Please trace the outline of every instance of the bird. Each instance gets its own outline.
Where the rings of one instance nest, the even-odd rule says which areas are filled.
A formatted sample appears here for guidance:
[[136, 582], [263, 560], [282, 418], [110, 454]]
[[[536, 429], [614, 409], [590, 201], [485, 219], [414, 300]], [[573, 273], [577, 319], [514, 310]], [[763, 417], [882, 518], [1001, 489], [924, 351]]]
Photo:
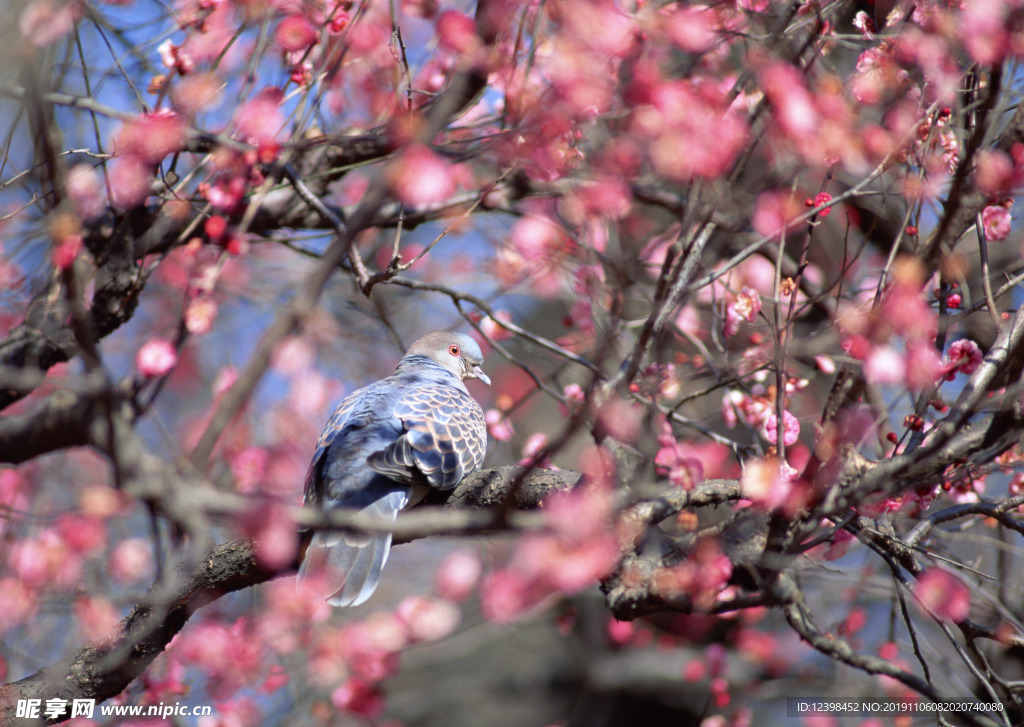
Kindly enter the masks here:
[[[399, 512], [420, 502], [433, 489], [450, 490], [483, 463], [488, 438], [483, 411], [464, 385], [465, 379], [476, 379], [489, 386], [491, 381], [481, 368], [484, 356], [475, 340], [462, 332], [433, 331], [413, 342], [391, 375], [353, 392], [336, 407], [319, 438], [305, 481], [304, 503], [327, 510], [342, 509], [362, 512], [384, 522], [394, 522]], [[375, 590], [388, 557], [392, 538], [391, 532], [364, 533], [340, 530], [319, 530], [312, 535], [298, 572], [301, 580], [325, 568], [328, 580], [335, 573], [341, 582], [331, 581], [326, 601], [335, 606], [357, 606], [368, 600]]]

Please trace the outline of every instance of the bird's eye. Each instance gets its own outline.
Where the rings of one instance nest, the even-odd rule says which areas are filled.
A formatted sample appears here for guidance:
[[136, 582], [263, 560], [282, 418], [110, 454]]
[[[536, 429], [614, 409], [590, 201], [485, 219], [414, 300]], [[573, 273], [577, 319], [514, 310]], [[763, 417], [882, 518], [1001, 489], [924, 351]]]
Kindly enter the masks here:
[[460, 346], [453, 344], [449, 346], [448, 351], [452, 356], [457, 357], [460, 355]]

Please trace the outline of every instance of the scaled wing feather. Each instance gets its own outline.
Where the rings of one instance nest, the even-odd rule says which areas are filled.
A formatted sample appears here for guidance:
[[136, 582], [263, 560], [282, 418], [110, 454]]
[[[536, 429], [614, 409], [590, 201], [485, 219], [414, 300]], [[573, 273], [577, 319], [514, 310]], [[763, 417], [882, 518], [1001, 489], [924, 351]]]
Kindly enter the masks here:
[[486, 429], [479, 406], [466, 392], [450, 387], [435, 385], [427, 385], [408, 392], [396, 403], [394, 413], [402, 422], [405, 432], [391, 445], [371, 456], [368, 461], [373, 470], [401, 482], [422, 485], [424, 480], [432, 487], [445, 490], [455, 487], [465, 474], [476, 469], [482, 463], [486, 439]]

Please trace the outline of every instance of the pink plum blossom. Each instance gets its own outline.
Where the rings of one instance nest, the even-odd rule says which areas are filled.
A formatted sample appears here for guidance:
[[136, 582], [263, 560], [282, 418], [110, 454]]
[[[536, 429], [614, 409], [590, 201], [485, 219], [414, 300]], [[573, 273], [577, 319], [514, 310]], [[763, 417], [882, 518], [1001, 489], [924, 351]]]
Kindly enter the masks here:
[[204, 221], [204, 231], [208, 239], [213, 242], [219, 241], [224, 235], [227, 230], [228, 224], [227, 220], [222, 215], [212, 215]]
[[487, 620], [497, 623], [510, 623], [523, 615], [541, 601], [545, 594], [537, 586], [530, 577], [512, 569], [503, 569], [492, 573], [485, 578], [481, 588], [481, 612]]
[[980, 1], [976, 0], [965, 4], [959, 20], [961, 24], [960, 30], [968, 51], [977, 63], [988, 65], [999, 64], [1009, 48], [1009, 34], [1007, 30], [1007, 21], [1004, 3], [999, 0]]
[[[335, 34], [340, 34], [346, 29], [351, 21], [351, 16], [343, 9], [341, 4], [337, 4], [331, 18], [328, 28], [330, 33]], [[423, 4], [425, 6], [430, 4], [432, 0], [428, 0]], [[436, 12], [436, 8], [433, 10]]]
[[13, 577], [0, 579], [0, 635], [38, 616], [38, 599], [37, 592], [19, 577]]
[[23, 473], [16, 469], [2, 468], [0, 472], [0, 507], [16, 510], [26, 510], [29, 506], [27, 498], [28, 490], [28, 483]]
[[271, 361], [273, 368], [277, 371], [288, 376], [294, 376], [304, 373], [314, 367], [316, 353], [308, 338], [301, 336], [292, 336], [287, 338], [279, 345], [274, 350]]
[[771, 191], [762, 193], [755, 202], [752, 225], [756, 232], [765, 237], [778, 237], [788, 230], [801, 211], [791, 194], [784, 192]]
[[989, 205], [982, 210], [981, 216], [986, 240], [992, 242], [1004, 240], [1008, 237], [1011, 231], [1012, 218], [1009, 210], [1000, 205]]
[[488, 316], [484, 317], [480, 323], [481, 329], [488, 339], [495, 342], [499, 342], [511, 339], [514, 334], [502, 326], [500, 322], [509, 323], [513, 322], [512, 314], [508, 311], [504, 310], [499, 310], [495, 312], [495, 319]]
[[[784, 429], [782, 438], [785, 445], [790, 446], [794, 445], [798, 440], [800, 429], [799, 419], [788, 411], [783, 410]], [[776, 414], [772, 414], [766, 420], [762, 433], [769, 442], [774, 443], [778, 442], [778, 418]]]
[[844, 556], [848, 552], [851, 545], [857, 541], [855, 535], [846, 530], [836, 530], [833, 534], [831, 542], [829, 546], [822, 555], [823, 559], [827, 561], [834, 561]]
[[401, 6], [402, 12], [411, 16], [420, 18], [429, 19], [433, 18], [437, 13], [439, 8], [437, 0], [402, 0]]
[[352, 677], [331, 693], [331, 702], [335, 708], [371, 719], [377, 718], [384, 710], [385, 705], [383, 695], [375, 685], [363, 679]]
[[176, 109], [185, 116], [191, 116], [215, 106], [219, 103], [222, 97], [221, 81], [214, 73], [203, 72], [180, 79], [171, 88], [171, 98]]
[[743, 497], [767, 509], [774, 509], [782, 506], [788, 502], [794, 490], [794, 474], [788, 466], [771, 457], [770, 459], [749, 461], [744, 465], [740, 483]]
[[727, 337], [735, 335], [738, 330], [740, 322], [744, 320], [751, 322], [755, 320], [762, 307], [761, 299], [757, 291], [744, 285], [741, 293], [727, 306], [724, 333]]
[[589, 337], [594, 335], [597, 329], [593, 316], [593, 307], [591, 301], [579, 297], [574, 303], [569, 314], [569, 319], [574, 326], [582, 333]]
[[335, 386], [317, 371], [310, 369], [293, 377], [289, 391], [288, 401], [293, 410], [300, 414], [311, 418], [317, 416], [327, 407], [333, 394]]
[[398, 667], [398, 652], [408, 644], [408, 634], [401, 620], [394, 613], [376, 613], [361, 621], [347, 624], [339, 636], [338, 646], [344, 665], [353, 676], [375, 683], [395, 673]]
[[115, 151], [119, 156], [133, 157], [144, 163], [151, 164], [157, 163], [167, 156], [181, 149], [185, 140], [184, 124], [180, 117], [172, 113], [152, 113], [143, 115], [124, 123], [115, 140]]
[[731, 429], [735, 427], [739, 422], [738, 412], [741, 412], [746, 399], [742, 391], [730, 390], [722, 397], [721, 414], [724, 424]]
[[522, 457], [518, 463], [521, 466], [529, 466], [533, 465], [549, 469], [554, 467], [546, 456], [538, 461], [537, 457], [548, 445], [548, 436], [542, 432], [535, 432], [528, 437], [522, 449]]
[[456, 605], [445, 600], [412, 596], [403, 600], [396, 609], [396, 614], [405, 626], [410, 644], [438, 641], [454, 633], [461, 622], [461, 613]]
[[56, 530], [62, 540], [76, 552], [83, 555], [89, 555], [105, 546], [107, 538], [107, 530], [105, 520], [89, 515], [67, 513], [59, 517], [56, 522]]
[[209, 295], [200, 295], [190, 300], [185, 309], [185, 324], [188, 331], [194, 335], [201, 335], [211, 332], [217, 313], [218, 307], [215, 301]]
[[156, 660], [153, 665], [142, 674], [139, 679], [144, 688], [143, 694], [148, 703], [156, 703], [178, 697], [188, 692], [188, 686], [185, 682], [186, 668], [177, 658], [171, 657]]
[[279, 24], [275, 33], [275, 39], [278, 45], [286, 52], [301, 52], [313, 45], [319, 39], [317, 30], [304, 15], [292, 15], [283, 19]]
[[456, 187], [455, 178], [449, 164], [433, 150], [424, 145], [415, 144], [408, 147], [388, 169], [388, 177], [391, 188], [405, 204], [415, 207], [431, 206], [448, 200], [455, 191]]
[[[581, 222], [595, 218], [621, 219], [627, 215], [633, 205], [631, 189], [621, 179], [611, 178], [603, 176], [577, 188], [572, 198], [573, 205], [566, 212]], [[592, 241], [591, 246], [602, 251], [607, 246], [603, 236], [606, 228], [599, 224], [591, 224], [588, 229], [588, 235]]]
[[69, 195], [79, 216], [85, 220], [89, 220], [101, 215], [107, 200], [102, 178], [91, 165], [83, 164], [78, 164], [67, 171], [66, 186]]
[[200, 670], [208, 680], [206, 686], [214, 697], [231, 694], [244, 685], [255, 682], [262, 672], [265, 658], [263, 645], [249, 633], [247, 619], [241, 617], [230, 624], [209, 620], [192, 625], [192, 629], [186, 629], [175, 643], [174, 653], [191, 666]]
[[489, 436], [495, 440], [503, 442], [509, 441], [512, 438], [514, 431], [511, 423], [502, 411], [495, 409], [488, 409], [485, 413], [485, 421], [488, 430]]
[[738, 422], [738, 417], [741, 416], [745, 422], [754, 427], [763, 428], [774, 411], [773, 402], [767, 397], [763, 395], [763, 388], [752, 395], [739, 391], [729, 391], [723, 396], [722, 407], [722, 417], [728, 427], [734, 427]]
[[54, 266], [65, 271], [70, 268], [78, 257], [83, 247], [83, 241], [80, 235], [74, 234], [64, 236], [58, 241], [53, 250], [52, 259]]
[[262, 146], [275, 143], [284, 125], [284, 117], [280, 107], [283, 100], [283, 93], [277, 87], [270, 87], [262, 91], [252, 98], [241, 104], [235, 117], [235, 126], [237, 135], [244, 140], [257, 146]]
[[113, 204], [120, 209], [129, 209], [137, 206], [146, 200], [151, 190], [153, 175], [151, 168], [137, 157], [130, 156], [123, 158], [117, 158], [109, 166], [109, 176]]
[[143, 376], [150, 377], [158, 377], [166, 375], [177, 365], [178, 360], [177, 351], [171, 342], [163, 338], [153, 338], [146, 342], [139, 350], [136, 356], [136, 367]]
[[111, 553], [109, 564], [110, 574], [117, 581], [123, 584], [138, 583], [152, 574], [152, 557], [153, 549], [151, 544], [143, 538], [133, 537], [121, 541], [116, 545]]
[[863, 368], [865, 377], [869, 382], [886, 385], [892, 385], [903, 382], [906, 376], [906, 362], [904, 356], [894, 347], [889, 345], [873, 346], [864, 361]]
[[270, 454], [266, 449], [259, 447], [248, 447], [239, 452], [230, 459], [230, 467], [235, 480], [235, 487], [238, 492], [245, 493], [251, 493], [255, 491], [258, 485], [264, 478], [270, 458]]
[[305, 579], [279, 579], [267, 583], [264, 589], [270, 613], [283, 618], [289, 622], [288, 628], [307, 627], [313, 623], [321, 623], [328, 620], [332, 612], [332, 608], [322, 596], [323, 591]]
[[79, 597], [74, 601], [73, 609], [79, 633], [85, 641], [94, 641], [108, 637], [115, 632], [122, 615], [108, 599], [100, 598]]
[[530, 215], [517, 221], [514, 225], [509, 236], [509, 242], [526, 260], [531, 261], [539, 260], [553, 251], [562, 248], [569, 242], [559, 224], [544, 216], [536, 215]]
[[684, 680], [695, 682], [707, 678], [708, 667], [702, 659], [697, 658], [689, 661], [684, 668], [682, 675]]
[[190, 74], [194, 67], [194, 61], [186, 51], [182, 50], [181, 46], [175, 45], [169, 38], [159, 45], [157, 49], [164, 66], [170, 69], [175, 69], [183, 76]]
[[272, 569], [278, 569], [286, 566], [294, 560], [298, 546], [295, 536], [295, 524], [284, 507], [268, 504], [251, 510], [243, 519], [243, 530], [256, 539], [256, 558], [265, 566]]
[[[609, 533], [577, 541], [570, 541], [563, 538], [543, 535], [523, 537], [518, 545], [515, 563], [519, 568], [533, 576], [530, 583], [543, 595], [555, 593], [573, 594], [594, 585], [611, 572], [618, 560], [619, 550], [615, 539]], [[541, 565], [535, 570], [525, 564], [536, 559]]]
[[442, 597], [454, 602], [460, 602], [466, 600], [472, 593], [479, 581], [482, 573], [482, 565], [479, 557], [475, 552], [468, 550], [461, 550], [450, 554], [443, 560], [435, 575], [435, 585], [438, 592]]
[[573, 594], [592, 584], [609, 573], [619, 559], [619, 546], [609, 527], [613, 504], [611, 489], [595, 482], [590, 486], [553, 496], [546, 502], [545, 513], [551, 532], [530, 533], [520, 538], [508, 567], [491, 573], [484, 581], [481, 590], [481, 608], [486, 618], [501, 623], [515, 620], [555, 593]]
[[565, 403], [560, 403], [560, 409], [565, 416], [579, 409], [583, 404], [585, 400], [585, 393], [580, 385], [573, 383], [564, 387], [563, 392], [563, 396], [565, 399]]
[[670, 13], [666, 18], [661, 19], [669, 37], [674, 43], [687, 52], [696, 54], [703, 53], [710, 49], [717, 39], [716, 19], [710, 8], [697, 6], [683, 6]]
[[482, 42], [477, 34], [473, 18], [463, 13], [453, 10], [445, 10], [437, 18], [437, 33], [440, 46], [449, 51], [464, 54], [471, 53], [480, 47]]
[[238, 176], [220, 177], [212, 184], [200, 185], [200, 190], [213, 207], [226, 211], [235, 210], [243, 200], [246, 188], [246, 179]]
[[814, 357], [816, 367], [823, 373], [830, 375], [835, 373], [837, 367], [836, 366], [835, 361], [831, 356], [820, 354]]
[[713, 538], [703, 538], [697, 544], [690, 556], [674, 567], [661, 569], [652, 574], [652, 585], [657, 592], [669, 596], [684, 594], [691, 598], [696, 608], [704, 610], [711, 608], [717, 602], [719, 595], [727, 585], [733, 569], [732, 563]]
[[74, 551], [59, 535], [55, 529], [47, 529], [35, 536], [13, 543], [9, 551], [8, 566], [26, 585], [36, 588], [51, 587], [66, 588], [78, 581], [83, 563], [82, 555]]
[[230, 387], [234, 385], [238, 377], [238, 372], [236, 368], [232, 366], [224, 366], [218, 373], [215, 379], [213, 388], [214, 398], [219, 399], [225, 394]]
[[227, 2], [199, 0], [193, 3], [197, 11], [202, 14], [200, 32], [190, 33], [182, 44], [180, 53], [195, 64], [211, 61], [221, 58], [220, 65], [224, 67], [232, 67], [241, 55], [240, 49], [231, 45], [237, 25], [233, 4]]
[[939, 618], [957, 622], [962, 621], [968, 617], [970, 606], [970, 591], [964, 583], [943, 569], [936, 567], [932, 567], [925, 570], [919, 577], [914, 591], [921, 604], [936, 614]]
[[629, 443], [635, 442], [640, 434], [641, 420], [643, 410], [640, 404], [616, 397], [609, 400], [600, 407], [596, 414], [601, 429], [609, 434], [619, 441]]
[[950, 345], [945, 366], [948, 378], [957, 373], [971, 374], [976, 370], [983, 360], [983, 355], [981, 350], [975, 342], [969, 339], [959, 339]]
[[83, 12], [78, 3], [59, 0], [32, 0], [21, 13], [18, 24], [21, 35], [34, 45], [40, 47], [51, 45], [71, 32]]
[[624, 621], [620, 621], [614, 618], [609, 618], [607, 624], [607, 633], [610, 642], [616, 645], [626, 645], [631, 641], [636, 631], [636, 627], [634, 622]]
[[[14, 66], [58, 68], [65, 82], [13, 91], [11, 118], [39, 127], [32, 101], [55, 107], [56, 136], [15, 133], [6, 206], [0, 212], [0, 333], [73, 335], [83, 302], [114, 370], [123, 351], [150, 425], [167, 423], [170, 443], [152, 456], [197, 458], [197, 472], [247, 504], [235, 517], [219, 512], [212, 539], [252, 538], [260, 577], [294, 571], [297, 539], [293, 514], [319, 428], [340, 388], [388, 375], [393, 354], [358, 347], [368, 329], [395, 325], [402, 336], [457, 307], [496, 348], [505, 340], [543, 385], [483, 346], [499, 382], [484, 407], [490, 442], [521, 466], [579, 470], [582, 484], [566, 493], [542, 492], [515, 532], [471, 547], [435, 543], [436, 567], [404, 583], [400, 566], [366, 609], [335, 611], [322, 596], [338, 584], [323, 573], [278, 578], [202, 608], [115, 704], [171, 704], [192, 694], [216, 705], [201, 727], [247, 727], [299, 710], [299, 722], [390, 724], [384, 702], [407, 648], [452, 637], [466, 618], [508, 623], [532, 614], [546, 619], [551, 634], [598, 637], [597, 646], [671, 664], [667, 674], [706, 694], [705, 727], [748, 727], [756, 721], [744, 704], [743, 678], [814, 677], [821, 669], [792, 652], [800, 638], [734, 577], [731, 516], [809, 517], [808, 554], [851, 573], [833, 594], [809, 578], [805, 595], [823, 636], [917, 674], [910, 646], [877, 643], [877, 594], [857, 587], [865, 552], [844, 558], [857, 538], [825, 517], [839, 448], [854, 446], [886, 468], [949, 412], [960, 388], [941, 381], [986, 370], [984, 349], [964, 336], [978, 327], [977, 254], [964, 239], [931, 239], [939, 219], [956, 227], [978, 199], [978, 238], [992, 243], [992, 278], [1013, 274], [1020, 251], [995, 244], [1015, 237], [1013, 196], [1024, 184], [1024, 142], [1012, 141], [1013, 65], [1024, 53], [1024, 0], [878, 0], [877, 29], [865, 2], [837, 14], [825, 0], [784, 5], [767, 0], [484, 2], [305, 0], [173, 0], [146, 42], [125, 56], [117, 34], [131, 13], [78, 0], [16, 0]], [[0, 467], [0, 530], [7, 572], [0, 575], [0, 680], [44, 667], [52, 638], [117, 637], [118, 622], [157, 574], [145, 493], [117, 474], [94, 445]], [[989, 503], [1024, 492], [1024, 451], [1015, 446], [982, 462], [968, 452], [909, 488], [843, 491], [840, 504], [869, 519], [891, 514], [905, 533], [936, 503]], [[27, 381], [12, 377], [11, 416], [26, 419], [87, 390], [80, 361], [52, 366], [32, 353]], [[969, 618], [973, 578], [932, 566], [912, 586], [923, 611], [954, 622]], [[223, 406], [281, 323], [267, 381], [225, 422], [211, 419]], [[1001, 529], [981, 508], [958, 508], [961, 520], [929, 532], [932, 553], [952, 527], [982, 537]], [[587, 612], [600, 582], [615, 588], [605, 609], [682, 611], [625, 622]], [[614, 445], [637, 450], [658, 481], [630, 495], [631, 470]], [[486, 623], [440, 649], [449, 655], [503, 630]], [[534, 346], [506, 328], [513, 311], [554, 346]], [[336, 284], [360, 276], [358, 252], [376, 285], [372, 297]], [[794, 317], [777, 332], [761, 305], [779, 298]], [[828, 390], [836, 373], [849, 366], [866, 389]], [[393, 257], [410, 263], [437, 234], [440, 241], [407, 272], [390, 279]], [[629, 382], [614, 374], [635, 355], [643, 360]], [[692, 244], [702, 224], [717, 229], [701, 251]], [[218, 435], [213, 453], [195, 450], [203, 431]], [[331, 255], [349, 253], [325, 289]], [[868, 681], [889, 699], [906, 686]], [[994, 621], [997, 648], [1013, 630]], [[985, 408], [1013, 405], [995, 390]], [[917, 413], [896, 410], [923, 392]], [[830, 715], [812, 715], [807, 724], [838, 724]], [[937, 291], [937, 275], [964, 286]], [[653, 522], [666, 497], [674, 514]], [[622, 385], [607, 391], [594, 370]], [[178, 548], [161, 567], [173, 573]], [[1009, 328], [1012, 310], [993, 315]], [[420, 647], [408, 660], [434, 658]]]
[[655, 458], [655, 467], [659, 474], [667, 477], [669, 481], [685, 490], [691, 490], [704, 479], [703, 465], [699, 459], [689, 456], [689, 452], [674, 440], [660, 448]]
[[805, 74], [786, 63], [777, 62], [769, 65], [761, 73], [761, 87], [774, 110], [780, 127], [794, 142], [806, 141], [815, 134], [820, 123], [819, 116], [814, 100], [806, 87]]
[[937, 351], [932, 343], [923, 341], [908, 343], [905, 359], [905, 365], [906, 385], [913, 390], [918, 391], [935, 383], [943, 374], [943, 367]]
[[[812, 201], [813, 207], [816, 208], [826, 204], [832, 200], [832, 196], [826, 192], [818, 193]], [[819, 218], [823, 218], [828, 217], [832, 210], [831, 205], [821, 210], [818, 214]]]
[[876, 27], [873, 18], [866, 12], [862, 10], [856, 13], [853, 22], [854, 27], [861, 31], [862, 35], [868, 40], [872, 40], [876, 31]]
[[978, 154], [977, 166], [975, 172], [975, 180], [978, 187], [981, 191], [989, 195], [997, 195], [1006, 193], [1014, 184], [1016, 175], [1013, 161], [1009, 155], [999, 150], [981, 150]]
[[909, 281], [898, 281], [888, 288], [882, 298], [881, 314], [879, 318], [880, 329], [879, 338], [883, 337], [885, 327], [902, 336], [907, 341], [930, 341], [934, 339], [938, 326], [938, 317], [925, 300], [920, 285]]
[[886, 94], [895, 92], [911, 83], [910, 74], [897, 63], [890, 45], [868, 48], [859, 56], [856, 66], [856, 72], [851, 81], [851, 90], [855, 98], [862, 103], [871, 104], [878, 103]]
[[698, 88], [689, 80], [658, 80], [651, 84], [649, 91], [649, 104], [634, 109], [632, 123], [633, 130], [638, 137], [650, 139], [648, 153], [655, 170], [671, 179], [685, 180], [697, 177], [713, 178], [722, 174], [731, 163], [746, 140], [748, 129], [746, 122], [740, 115], [727, 108], [725, 95], [714, 95], [706, 88]]

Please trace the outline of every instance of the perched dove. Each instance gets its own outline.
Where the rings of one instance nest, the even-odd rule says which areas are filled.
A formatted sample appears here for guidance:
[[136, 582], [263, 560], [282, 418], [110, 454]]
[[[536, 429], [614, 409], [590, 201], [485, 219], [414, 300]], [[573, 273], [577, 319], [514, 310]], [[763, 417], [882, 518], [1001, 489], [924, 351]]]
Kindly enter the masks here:
[[[469, 394], [462, 380], [473, 377], [489, 385], [491, 380], [481, 371], [482, 354], [476, 342], [465, 334], [435, 330], [413, 343], [393, 374], [352, 393], [337, 406], [320, 437], [305, 483], [305, 502], [328, 509], [343, 508], [362, 511], [384, 521], [394, 522], [399, 511], [420, 501], [433, 488], [448, 490], [481, 465], [486, 447], [486, 429], [482, 409]], [[313, 535], [299, 572], [300, 579], [311, 570], [324, 568], [345, 578], [327, 599], [334, 606], [360, 605], [373, 594], [387, 559], [392, 538], [391, 533], [364, 534], [340, 531], [320, 531]]]

